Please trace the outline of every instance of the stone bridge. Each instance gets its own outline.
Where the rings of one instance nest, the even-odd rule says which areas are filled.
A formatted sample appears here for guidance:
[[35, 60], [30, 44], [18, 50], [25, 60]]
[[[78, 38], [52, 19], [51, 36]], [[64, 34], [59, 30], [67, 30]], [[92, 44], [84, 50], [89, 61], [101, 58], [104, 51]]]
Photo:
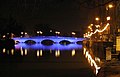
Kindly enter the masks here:
[[66, 37], [54, 36], [36, 36], [34, 37], [28, 37], [30, 38], [26, 37], [17, 37], [13, 38], [14, 40], [19, 42], [22, 43], [27, 42], [25, 41], [31, 40], [37, 43], [40, 43], [44, 40], [51, 40], [55, 42], [56, 43], [58, 43], [64, 40], [68, 41], [72, 43], [75, 43], [79, 41], [83, 41], [85, 39], [83, 38], [70, 37]]

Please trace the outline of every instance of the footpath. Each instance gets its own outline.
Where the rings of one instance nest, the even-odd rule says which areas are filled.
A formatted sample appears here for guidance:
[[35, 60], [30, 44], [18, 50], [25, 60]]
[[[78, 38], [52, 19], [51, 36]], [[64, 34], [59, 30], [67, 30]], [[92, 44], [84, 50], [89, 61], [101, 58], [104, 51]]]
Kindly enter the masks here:
[[111, 61], [107, 61], [102, 64], [104, 65], [102, 65], [100, 70], [99, 71], [97, 75], [97, 77], [120, 77], [120, 60], [116, 59], [113, 58]]
[[[109, 48], [112, 48], [113, 44], [112, 42], [100, 42], [96, 41], [98, 42], [92, 41], [88, 41], [84, 40], [83, 42], [83, 46], [86, 46], [88, 48], [92, 48], [94, 52], [95, 51], [97, 51], [92, 53], [94, 54], [95, 53], [100, 59], [104, 59], [104, 61], [101, 61], [100, 66], [100, 68], [98, 72], [97, 77], [120, 77], [120, 53], [112, 53], [112, 50]], [[106, 56], [107, 58], [106, 54], [108, 54], [108, 58], [110, 54], [111, 56], [111, 60], [106, 60]], [[111, 52], [111, 54], [108, 53]]]

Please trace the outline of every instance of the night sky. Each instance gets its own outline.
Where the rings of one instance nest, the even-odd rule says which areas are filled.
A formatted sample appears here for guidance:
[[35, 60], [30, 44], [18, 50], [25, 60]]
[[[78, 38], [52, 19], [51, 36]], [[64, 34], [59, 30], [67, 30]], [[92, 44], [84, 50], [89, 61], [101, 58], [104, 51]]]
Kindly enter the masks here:
[[[0, 18], [9, 18], [7, 17], [12, 16], [18, 23], [22, 23], [26, 27], [26, 31], [32, 31], [32, 28], [37, 24], [54, 24], [51, 27], [56, 29], [62, 32], [66, 32], [77, 31], [83, 30], [89, 23], [90, 19], [89, 21], [90, 16], [88, 15], [92, 14], [91, 9], [85, 7], [89, 7], [90, 6], [86, 4], [92, 1], [92, 0], [3, 0], [1, 1], [0, 2]], [[87, 3], [85, 2], [87, 1]]]

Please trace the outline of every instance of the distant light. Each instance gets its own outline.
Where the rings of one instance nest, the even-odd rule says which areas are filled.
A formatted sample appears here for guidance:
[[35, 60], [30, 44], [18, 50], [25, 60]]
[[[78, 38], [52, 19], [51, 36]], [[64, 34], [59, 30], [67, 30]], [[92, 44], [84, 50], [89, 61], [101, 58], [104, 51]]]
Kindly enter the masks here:
[[89, 30], [91, 27], [92, 26], [88, 26]]
[[60, 32], [59, 31], [55, 31], [56, 34], [60, 34]]
[[60, 34], [60, 32], [57, 33]]
[[25, 35], [27, 35], [27, 32], [25, 32]]
[[77, 33], [73, 32], [72, 31], [72, 35], [75, 35]]
[[37, 31], [37, 34], [39, 34], [39, 31]]
[[24, 32], [21, 32], [21, 34], [24, 34]]
[[93, 26], [93, 24], [90, 24], [90, 26]]
[[3, 35], [3, 39], [4, 38], [7, 36]]
[[110, 16], [108, 16], [107, 19], [107, 21], [110, 20]]
[[49, 31], [52, 32], [52, 30]]
[[54, 32], [57, 34], [58, 31]]
[[41, 31], [38, 33], [43, 34], [43, 32]]
[[3, 50], [3, 53], [7, 52], [6, 51], [5, 47]]
[[109, 4], [108, 7], [111, 8], [114, 6], [111, 4]]
[[114, 7], [113, 4], [109, 4], [108, 6], [107, 4], [106, 10], [109, 10], [109, 7], [110, 9]]
[[97, 21], [101, 20], [97, 17], [94, 19]]

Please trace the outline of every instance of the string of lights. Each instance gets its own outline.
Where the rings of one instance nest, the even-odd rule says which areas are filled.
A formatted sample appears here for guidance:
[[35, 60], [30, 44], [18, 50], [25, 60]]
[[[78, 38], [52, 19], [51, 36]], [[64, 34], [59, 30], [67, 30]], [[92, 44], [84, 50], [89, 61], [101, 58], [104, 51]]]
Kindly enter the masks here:
[[[93, 32], [89, 32], [84, 34], [84, 38], [90, 38], [92, 35], [98, 33], [96, 32], [100, 33], [105, 31], [110, 24], [108, 22], [106, 25], [102, 30], [98, 29], [97, 29]], [[90, 29], [91, 29], [91, 28], [90, 27]]]

